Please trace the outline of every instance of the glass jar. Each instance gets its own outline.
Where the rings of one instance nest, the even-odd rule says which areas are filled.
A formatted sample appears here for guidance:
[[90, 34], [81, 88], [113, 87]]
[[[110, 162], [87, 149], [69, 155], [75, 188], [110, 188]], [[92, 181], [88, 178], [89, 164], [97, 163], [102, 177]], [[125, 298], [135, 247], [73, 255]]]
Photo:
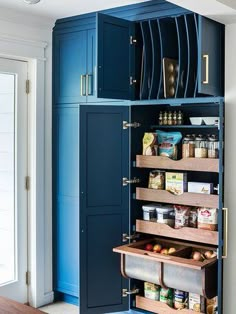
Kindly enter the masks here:
[[183, 139], [182, 144], [182, 158], [186, 158], [193, 157], [195, 156], [194, 152], [195, 148], [195, 144], [194, 137], [190, 135], [186, 135]]
[[207, 158], [208, 156], [208, 142], [206, 138], [202, 135], [197, 135], [195, 139], [195, 157], [200, 158]]
[[210, 135], [208, 138], [208, 158], [219, 158], [219, 142], [217, 137], [215, 136], [217, 135]]

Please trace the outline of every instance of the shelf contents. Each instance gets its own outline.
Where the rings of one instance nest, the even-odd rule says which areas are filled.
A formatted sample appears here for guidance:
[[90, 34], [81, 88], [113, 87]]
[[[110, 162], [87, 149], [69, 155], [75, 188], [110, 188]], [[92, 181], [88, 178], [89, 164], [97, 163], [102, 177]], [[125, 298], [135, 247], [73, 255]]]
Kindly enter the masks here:
[[176, 92], [176, 81], [178, 77], [178, 72], [179, 68], [177, 60], [168, 58], [163, 58], [163, 72], [164, 92], [164, 97], [167, 98], [171, 98], [175, 96]]
[[205, 308], [206, 300], [203, 296], [193, 293], [189, 293], [189, 309], [193, 311], [198, 312], [205, 313]]
[[182, 137], [181, 133], [179, 132], [166, 132], [158, 130], [156, 130], [158, 142], [158, 155], [162, 156], [166, 156], [172, 159], [176, 160], [178, 151], [177, 148], [177, 144], [181, 141]]
[[194, 153], [196, 158], [207, 158], [208, 156], [208, 142], [205, 136], [204, 136], [200, 134], [195, 138], [195, 148]]
[[190, 182], [189, 180], [188, 185], [188, 192], [196, 193], [213, 194], [213, 185], [212, 183], [198, 182]]
[[187, 191], [187, 173], [176, 172], [166, 172], [165, 175], [165, 189], [173, 194], [178, 195], [180, 195]]
[[216, 231], [217, 230], [218, 222], [218, 210], [215, 208], [208, 208], [202, 207], [204, 208], [198, 208], [198, 228], [212, 231]]
[[173, 298], [174, 294], [173, 293], [173, 289], [169, 288], [161, 288], [160, 293], [160, 302], [167, 304], [169, 307], [173, 307], [174, 302]]
[[149, 179], [148, 188], [160, 190], [164, 190], [165, 188], [165, 171], [161, 170], [152, 170], [149, 174]]
[[152, 221], [156, 221], [156, 208], [155, 204], [147, 204], [149, 205], [144, 205], [142, 206], [143, 212], [143, 219], [145, 220]]
[[158, 285], [148, 282], [144, 282], [144, 294], [145, 298], [158, 301], [160, 300], [160, 291], [161, 287]]
[[182, 158], [190, 158], [195, 156], [195, 151], [194, 153], [195, 147], [195, 140], [194, 136], [190, 135], [186, 135], [183, 139], [182, 146]]
[[174, 206], [172, 205], [156, 204], [156, 221], [159, 223], [163, 223], [168, 225], [171, 227], [173, 227], [175, 223], [175, 217]]
[[175, 229], [178, 229], [183, 227], [187, 227], [189, 226], [190, 208], [189, 206], [174, 205], [175, 213]]
[[190, 117], [189, 120], [190, 118], [190, 123], [193, 125], [218, 125], [219, 121], [219, 117]]
[[219, 142], [218, 138], [214, 135], [212, 135], [208, 137], [208, 158], [219, 158]]
[[170, 111], [163, 111], [165, 112], [160, 111], [158, 119], [159, 121], [159, 125], [162, 126], [173, 126], [182, 125], [183, 123], [183, 114], [181, 110], [177, 111], [176, 110], [174, 111], [168, 110]]
[[157, 155], [157, 137], [156, 133], [146, 133], [148, 132], [144, 133], [143, 142], [143, 150], [142, 154], [145, 155], [153, 156]]

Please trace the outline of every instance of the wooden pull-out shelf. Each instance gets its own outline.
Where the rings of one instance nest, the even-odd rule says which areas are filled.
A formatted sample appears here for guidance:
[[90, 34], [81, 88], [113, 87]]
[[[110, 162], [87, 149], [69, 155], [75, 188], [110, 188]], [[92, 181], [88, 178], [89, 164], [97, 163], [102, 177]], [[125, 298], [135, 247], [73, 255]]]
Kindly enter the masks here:
[[200, 207], [218, 208], [219, 206], [219, 196], [210, 194], [209, 196], [208, 194], [190, 193], [186, 192], [180, 195], [175, 195], [165, 190], [159, 190], [144, 188], [136, 188], [136, 198], [137, 200], [141, 200], [159, 202], [177, 204], [182, 205], [186, 205]]
[[219, 159], [203, 158], [184, 158], [180, 160], [176, 161], [171, 159], [167, 157], [159, 156], [149, 156], [137, 155], [136, 158], [136, 166], [140, 168], [147, 168], [175, 170], [193, 171], [212, 172], [218, 173], [219, 171]]
[[197, 313], [187, 309], [179, 310], [178, 311], [176, 310], [171, 308], [166, 304], [159, 301], [157, 301], [145, 298], [146, 297], [136, 296], [136, 307], [140, 309], [141, 309], [155, 313], [160, 314], [190, 314]]
[[141, 220], [136, 220], [136, 231], [139, 232], [156, 235], [164, 236], [166, 237], [179, 239], [202, 243], [212, 245], [218, 245], [218, 232], [216, 231], [212, 231], [194, 228], [184, 227], [180, 229], [175, 229], [163, 223]]

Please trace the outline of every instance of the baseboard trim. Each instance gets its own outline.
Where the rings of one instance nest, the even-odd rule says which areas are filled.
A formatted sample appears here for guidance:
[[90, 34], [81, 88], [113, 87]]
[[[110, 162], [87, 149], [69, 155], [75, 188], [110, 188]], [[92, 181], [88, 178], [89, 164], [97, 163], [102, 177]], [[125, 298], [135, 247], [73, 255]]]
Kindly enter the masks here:
[[45, 293], [41, 300], [38, 300], [37, 304], [37, 308], [40, 307], [44, 306], [48, 304], [53, 303], [54, 299], [54, 293], [53, 291], [51, 292]]

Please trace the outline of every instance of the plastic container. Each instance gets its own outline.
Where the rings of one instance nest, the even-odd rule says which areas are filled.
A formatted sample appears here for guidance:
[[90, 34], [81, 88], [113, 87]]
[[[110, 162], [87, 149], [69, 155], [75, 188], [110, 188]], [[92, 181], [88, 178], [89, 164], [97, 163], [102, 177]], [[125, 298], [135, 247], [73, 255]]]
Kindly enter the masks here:
[[174, 227], [175, 219], [174, 213], [174, 209], [173, 206], [157, 205], [156, 208], [156, 221], [159, 223], [163, 223], [168, 225], [172, 227]]
[[143, 220], [156, 221], [156, 205], [152, 204], [147, 204], [149, 205], [144, 205], [142, 206], [143, 212]]

